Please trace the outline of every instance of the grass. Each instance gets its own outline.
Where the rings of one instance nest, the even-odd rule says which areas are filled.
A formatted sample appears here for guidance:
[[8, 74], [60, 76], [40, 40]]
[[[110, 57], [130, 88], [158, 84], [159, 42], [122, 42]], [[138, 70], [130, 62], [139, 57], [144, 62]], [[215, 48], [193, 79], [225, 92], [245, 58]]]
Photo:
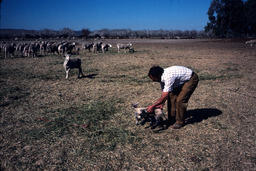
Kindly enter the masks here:
[[[69, 79], [65, 80], [65, 73], [62, 65], [64, 58], [56, 55], [44, 56], [36, 58], [25, 58], [1, 59], [0, 78], [0, 170], [251, 170], [255, 169], [255, 119], [254, 115], [255, 107], [254, 102], [255, 98], [249, 95], [254, 93], [255, 87], [255, 75], [254, 70], [255, 52], [250, 49], [242, 49], [239, 43], [216, 41], [184, 40], [156, 43], [152, 40], [137, 40], [135, 47], [135, 53], [117, 53], [115, 49], [103, 54], [83, 53], [77, 56], [81, 58], [83, 71], [86, 77], [77, 80], [77, 70], [71, 70]], [[131, 104], [137, 102], [143, 107], [152, 104], [160, 95], [161, 91], [158, 83], [153, 83], [147, 76], [148, 69], [153, 65], [159, 65], [163, 67], [178, 65], [188, 66], [198, 73], [200, 80], [198, 87], [189, 101], [187, 125], [179, 130], [168, 129], [164, 130], [150, 130], [147, 126], [135, 126], [134, 113]], [[237, 53], [241, 56], [246, 56], [246, 60], [238, 57]], [[164, 109], [167, 115], [166, 105]]]
[[[60, 138], [64, 136], [70, 136], [74, 135], [82, 137], [89, 145], [90, 150], [96, 151], [109, 150], [114, 150], [117, 145], [124, 145], [127, 143], [134, 143], [134, 141], [138, 141], [134, 133], [131, 132], [122, 127], [116, 127], [108, 123], [111, 118], [112, 120], [116, 113], [120, 111], [115, 107], [117, 102], [114, 100], [110, 100], [102, 102], [98, 101], [94, 103], [87, 104], [79, 107], [72, 107], [64, 109], [58, 109], [55, 111], [49, 111], [45, 114], [41, 114], [45, 117], [41, 117], [36, 120], [37, 123], [35, 128], [32, 128], [24, 131], [21, 135], [23, 138], [25, 137], [29, 140], [57, 141], [59, 137]], [[50, 117], [46, 117], [47, 115]]]

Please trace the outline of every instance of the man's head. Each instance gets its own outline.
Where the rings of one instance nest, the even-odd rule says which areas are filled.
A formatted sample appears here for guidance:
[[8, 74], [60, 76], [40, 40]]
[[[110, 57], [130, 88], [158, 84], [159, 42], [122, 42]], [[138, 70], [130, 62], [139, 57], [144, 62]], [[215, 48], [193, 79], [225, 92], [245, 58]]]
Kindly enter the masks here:
[[151, 79], [152, 81], [159, 82], [161, 81], [161, 77], [164, 71], [164, 69], [162, 67], [158, 66], [154, 66], [150, 68], [148, 75]]

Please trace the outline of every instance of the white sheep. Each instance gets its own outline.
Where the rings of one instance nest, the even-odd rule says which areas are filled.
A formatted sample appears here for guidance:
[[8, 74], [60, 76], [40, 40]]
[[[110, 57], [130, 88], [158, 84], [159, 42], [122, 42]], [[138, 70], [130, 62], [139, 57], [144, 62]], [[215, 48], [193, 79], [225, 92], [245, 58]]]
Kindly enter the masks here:
[[250, 45], [252, 48], [255, 44], [256, 46], [256, 40], [250, 40], [245, 42], [246, 45]]
[[81, 59], [78, 58], [70, 59], [70, 55], [68, 53], [67, 55], [66, 53], [65, 58], [63, 65], [66, 73], [66, 79], [68, 79], [68, 76], [70, 69], [78, 68], [79, 69], [78, 78], [82, 78], [80, 76], [80, 73], [82, 77], [84, 76], [82, 70], [81, 63]]
[[113, 46], [110, 44], [102, 43], [101, 46], [102, 53], [105, 53], [105, 51], [108, 51], [108, 48]]
[[118, 54], [120, 51], [120, 49], [124, 49], [125, 50], [125, 54], [127, 49], [130, 50], [128, 51], [132, 50], [132, 43], [124, 44], [119, 43], [117, 44]]

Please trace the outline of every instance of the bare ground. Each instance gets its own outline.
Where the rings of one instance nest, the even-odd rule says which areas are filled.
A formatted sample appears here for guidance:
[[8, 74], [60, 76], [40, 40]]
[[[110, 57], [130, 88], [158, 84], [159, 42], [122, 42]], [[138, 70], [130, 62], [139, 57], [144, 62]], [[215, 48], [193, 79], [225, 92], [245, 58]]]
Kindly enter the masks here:
[[[55, 55], [33, 58], [24, 58], [0, 59], [1, 64], [0, 69], [0, 170], [127, 170], [255, 170], [256, 166], [255, 110], [256, 88], [255, 84], [256, 78], [255, 74], [256, 54], [255, 47], [245, 47], [243, 41], [219, 40], [106, 40], [111, 43], [122, 42], [133, 42], [135, 49], [135, 53], [123, 53], [118, 54], [115, 48], [104, 54], [94, 54], [86, 52], [80, 55], [85, 77], [77, 80], [77, 71], [71, 71], [70, 78], [66, 80], [62, 64], [64, 59]], [[159, 65], [163, 67], [174, 65], [181, 65], [189, 67], [199, 74], [200, 80], [198, 87], [190, 99], [186, 126], [179, 130], [174, 130], [170, 128], [163, 130], [158, 129], [152, 130], [146, 126], [135, 126], [131, 104], [137, 102], [142, 106], [149, 105], [160, 96], [161, 91], [159, 85], [150, 81], [147, 77], [147, 72], [152, 65]]]

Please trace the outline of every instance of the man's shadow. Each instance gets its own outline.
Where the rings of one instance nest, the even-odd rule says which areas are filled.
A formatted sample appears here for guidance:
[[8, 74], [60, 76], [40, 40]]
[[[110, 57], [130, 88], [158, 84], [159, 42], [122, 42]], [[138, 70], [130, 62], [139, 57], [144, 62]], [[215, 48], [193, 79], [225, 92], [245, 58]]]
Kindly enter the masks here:
[[222, 114], [222, 111], [218, 110], [220, 109], [212, 108], [201, 108], [203, 109], [198, 109], [188, 110], [186, 114], [186, 120], [185, 118], [186, 125], [191, 124], [197, 123], [198, 122], [202, 122], [200, 121], [205, 120], [211, 117], [215, 117]]
[[[222, 113], [223, 112], [218, 109], [214, 108], [201, 108], [203, 109], [198, 109], [188, 110], [186, 113], [185, 122], [185, 126], [191, 124], [197, 123], [207, 119], [211, 117], [215, 117], [221, 115]], [[164, 120], [163, 125], [164, 126], [160, 129], [153, 131], [156, 133], [158, 133], [166, 129], [172, 125], [170, 124], [175, 124], [173, 123], [166, 123]]]

